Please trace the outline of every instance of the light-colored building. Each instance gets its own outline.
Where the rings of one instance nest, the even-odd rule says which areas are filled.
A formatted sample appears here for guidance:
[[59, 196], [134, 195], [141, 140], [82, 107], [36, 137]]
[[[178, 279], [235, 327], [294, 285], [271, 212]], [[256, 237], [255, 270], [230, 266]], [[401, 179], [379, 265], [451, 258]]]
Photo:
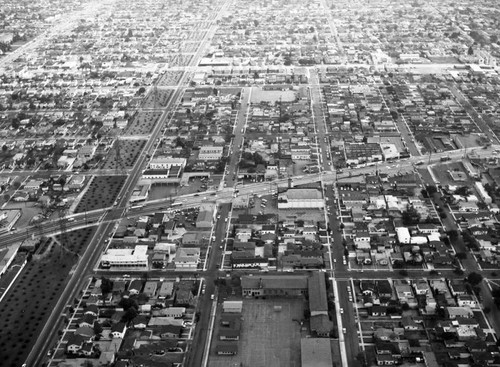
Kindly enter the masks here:
[[41, 185], [43, 182], [44, 181], [31, 179], [24, 185], [24, 189], [27, 190], [39, 190]]
[[199, 228], [211, 228], [212, 226], [213, 220], [215, 216], [215, 205], [213, 204], [202, 204], [196, 220], [196, 227]]
[[176, 270], [196, 270], [200, 261], [200, 248], [179, 248], [174, 260], [174, 265], [175, 263]]
[[492, 203], [492, 199], [490, 195], [489, 195], [481, 182], [475, 182], [474, 184], [476, 189], [479, 194], [481, 198], [486, 204], [490, 204]]
[[241, 276], [241, 283], [243, 296], [249, 297], [264, 296], [302, 296], [308, 293], [308, 281], [307, 276], [297, 275], [281, 275], [277, 276], [273, 275], [262, 275], [258, 276]]
[[162, 282], [159, 290], [158, 291], [158, 298], [161, 299], [170, 298], [173, 294], [174, 282], [172, 281], [166, 281]]
[[1, 210], [0, 213], [0, 233], [9, 232], [7, 231], [13, 230], [12, 229], [17, 221], [21, 216], [22, 212], [20, 209], [11, 209], [7, 210]]
[[131, 249], [130, 248], [124, 249], [107, 249], [105, 253], [101, 256], [101, 266], [104, 268], [115, 267], [125, 267], [148, 268], [148, 257], [147, 253], [148, 247], [147, 245], [138, 245]]
[[162, 310], [162, 316], [167, 317], [181, 317], [185, 314], [186, 310], [186, 308], [184, 307], [169, 307]]
[[198, 160], [202, 161], [206, 161], [219, 160], [222, 158], [224, 148], [220, 146], [202, 146], [199, 151]]
[[162, 157], [154, 157], [149, 163], [149, 168], [152, 169], [169, 169], [173, 167], [177, 167], [184, 168], [186, 164], [186, 159], [184, 158]]
[[69, 181], [66, 185], [69, 189], [78, 190], [83, 188], [84, 186], [85, 180], [85, 176], [83, 175], [75, 175], [71, 177]]
[[242, 311], [242, 306], [243, 302], [241, 301], [224, 301], [223, 304], [223, 312], [230, 313], [241, 313]]
[[324, 207], [325, 203], [322, 195], [320, 191], [316, 189], [288, 189], [287, 191], [279, 195], [278, 202], [278, 209], [299, 208], [303, 208], [320, 209]]
[[411, 236], [409, 231], [408, 228], [404, 227], [399, 227], [395, 228], [397, 236], [398, 239], [400, 243], [407, 244], [409, 244], [411, 241]]

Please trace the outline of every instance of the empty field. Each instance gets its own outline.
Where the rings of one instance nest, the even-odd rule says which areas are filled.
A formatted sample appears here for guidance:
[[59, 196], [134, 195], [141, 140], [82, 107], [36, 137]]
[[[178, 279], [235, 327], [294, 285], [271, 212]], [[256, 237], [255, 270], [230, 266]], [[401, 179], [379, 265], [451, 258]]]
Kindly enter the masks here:
[[[300, 320], [303, 319], [304, 299], [290, 299], [271, 299], [263, 300], [245, 299], [243, 303], [241, 338], [238, 344], [238, 354], [234, 356], [217, 356], [214, 352], [217, 342], [217, 327], [215, 328], [209, 362], [210, 367], [244, 366], [261, 367], [299, 367], [301, 363], [300, 342]], [[274, 306], [281, 306], [282, 310], [278, 312], [274, 310]]]

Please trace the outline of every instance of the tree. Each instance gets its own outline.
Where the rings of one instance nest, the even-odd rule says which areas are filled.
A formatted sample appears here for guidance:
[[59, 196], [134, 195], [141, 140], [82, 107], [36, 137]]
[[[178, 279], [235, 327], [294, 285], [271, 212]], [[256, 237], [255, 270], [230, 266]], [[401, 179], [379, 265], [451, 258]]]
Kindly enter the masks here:
[[12, 128], [14, 129], [18, 129], [20, 127], [20, 123], [18, 118], [13, 118], [11, 124]]
[[483, 279], [483, 277], [481, 274], [474, 272], [471, 272], [467, 278], [467, 281], [473, 286], [479, 285]]
[[96, 321], [93, 326], [93, 330], [96, 335], [101, 334], [103, 332], [103, 328], [100, 323]]
[[122, 317], [122, 321], [126, 323], [130, 322], [131, 321], [138, 315], [138, 311], [136, 308], [132, 307], [131, 307], [127, 309]]
[[124, 309], [126, 311], [131, 308], [139, 309], [138, 308], [137, 302], [134, 299], [130, 298], [122, 298], [119, 303], [118, 305]]
[[447, 233], [451, 240], [452, 238], [453, 240], [458, 238], [458, 234], [459, 234], [457, 230], [449, 230]]
[[5, 145], [3, 145], [2, 148], [2, 152], [4, 152], [5, 153], [8, 149], [9, 148]]
[[420, 221], [420, 215], [416, 210], [416, 209], [410, 206], [409, 206], [406, 211], [403, 211], [402, 216], [402, 220], [404, 225], [414, 225], [419, 223]]
[[456, 253], [456, 258], [461, 260], [465, 260], [467, 258], [467, 254], [464, 252], [458, 252], [460, 253]]
[[103, 277], [101, 277], [101, 284], [100, 288], [103, 296], [104, 297], [112, 291], [113, 287], [113, 281], [107, 278]]
[[469, 188], [467, 186], [463, 186], [461, 187], [460, 187], [455, 190], [455, 194], [463, 196], [468, 196], [469, 194]]
[[427, 185], [429, 186], [426, 186], [427, 194], [428, 192], [429, 196], [431, 196], [436, 193], [437, 193], [437, 189], [436, 186], [432, 185]]

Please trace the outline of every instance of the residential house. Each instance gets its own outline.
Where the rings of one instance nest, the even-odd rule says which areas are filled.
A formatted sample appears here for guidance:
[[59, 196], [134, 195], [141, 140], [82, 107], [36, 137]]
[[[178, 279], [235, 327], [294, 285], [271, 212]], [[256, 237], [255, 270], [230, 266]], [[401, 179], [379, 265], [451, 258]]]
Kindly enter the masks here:
[[113, 338], [119, 338], [123, 339], [125, 335], [127, 328], [125, 323], [120, 322], [113, 325], [112, 325], [110, 334], [112, 337]]

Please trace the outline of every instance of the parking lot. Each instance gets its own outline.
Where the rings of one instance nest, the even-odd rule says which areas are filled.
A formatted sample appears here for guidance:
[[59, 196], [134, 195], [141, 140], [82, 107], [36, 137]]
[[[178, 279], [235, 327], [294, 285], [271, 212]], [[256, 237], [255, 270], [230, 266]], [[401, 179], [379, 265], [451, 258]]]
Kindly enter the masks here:
[[[271, 299], [263, 300], [245, 299], [243, 303], [241, 336], [238, 345], [238, 354], [234, 356], [218, 356], [214, 354], [214, 349], [217, 344], [217, 328], [214, 332], [214, 336], [212, 340], [212, 349], [209, 360], [209, 367], [247, 366], [256, 367], [301, 367], [300, 340], [300, 321], [304, 316], [304, 299]], [[281, 306], [281, 311], [275, 311], [275, 306]]]

